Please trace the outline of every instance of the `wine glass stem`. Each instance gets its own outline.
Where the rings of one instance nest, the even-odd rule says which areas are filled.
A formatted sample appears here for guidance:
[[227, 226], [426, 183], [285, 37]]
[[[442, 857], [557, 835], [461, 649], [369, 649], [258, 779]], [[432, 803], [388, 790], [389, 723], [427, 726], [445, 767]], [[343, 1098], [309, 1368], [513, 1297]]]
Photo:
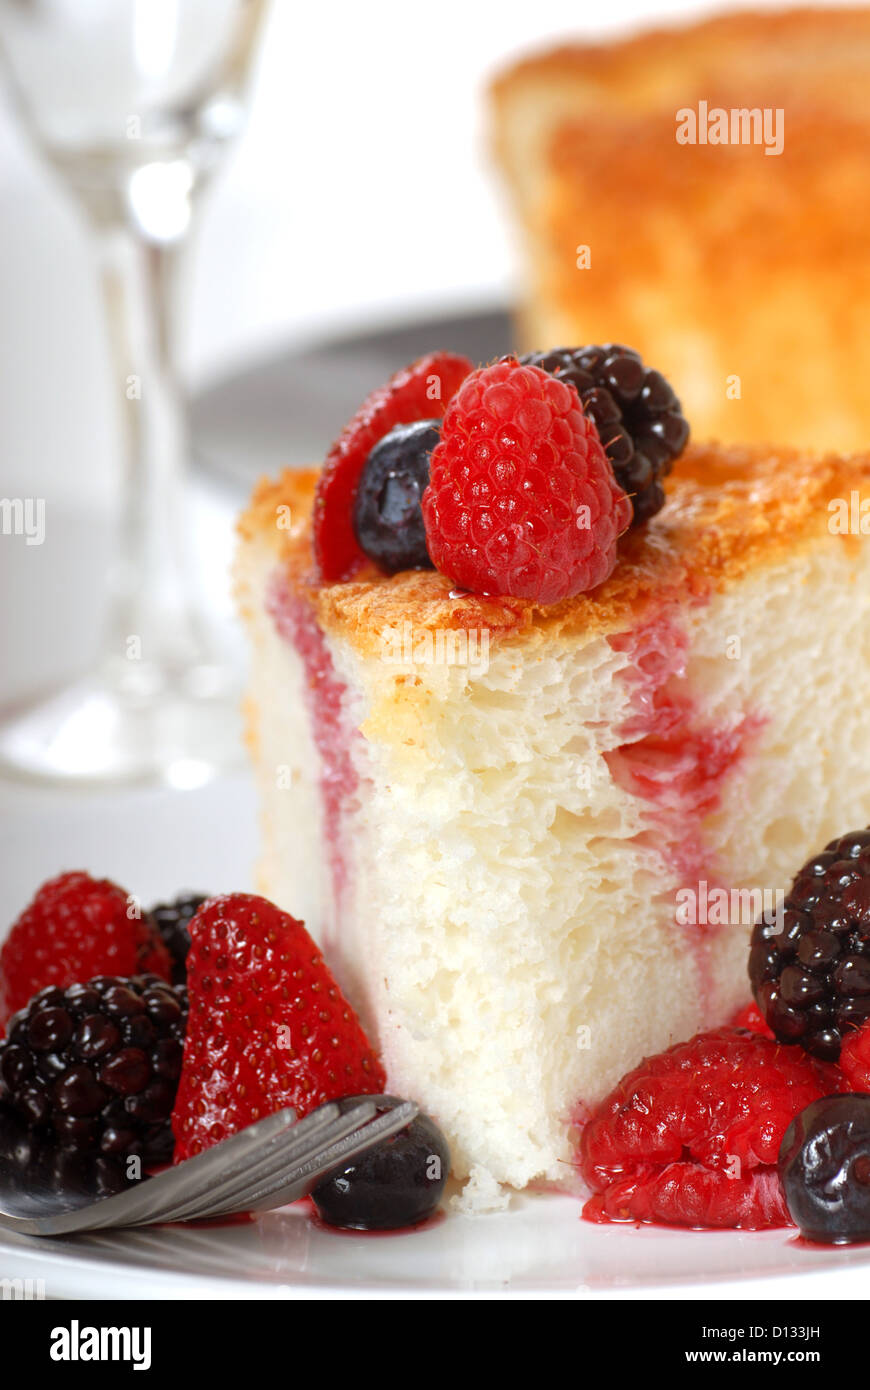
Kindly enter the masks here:
[[157, 686], [170, 684], [202, 656], [202, 636], [189, 594], [190, 583], [184, 556], [184, 465], [187, 449], [185, 411], [174, 359], [170, 303], [178, 253], [175, 244], [152, 243], [121, 222], [97, 227], [102, 284], [120, 418], [122, 463], [120, 545], [106, 632], [106, 659], [125, 685], [141, 685], [144, 677]]

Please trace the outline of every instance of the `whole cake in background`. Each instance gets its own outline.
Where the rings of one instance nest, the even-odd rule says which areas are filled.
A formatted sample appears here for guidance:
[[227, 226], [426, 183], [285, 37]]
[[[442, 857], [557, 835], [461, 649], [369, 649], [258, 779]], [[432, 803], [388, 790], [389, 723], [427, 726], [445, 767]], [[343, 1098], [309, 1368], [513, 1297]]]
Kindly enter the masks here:
[[863, 449], [870, 441], [869, 358], [866, 324], [870, 307], [870, 179], [870, 115], [867, 104], [870, 10], [862, 7], [728, 15], [607, 44], [578, 44], [530, 58], [501, 75], [491, 92], [494, 142], [521, 229], [525, 273], [519, 335], [523, 348], [613, 340], [630, 343], [678, 385], [696, 439], [750, 442], [766, 440], [823, 450]]

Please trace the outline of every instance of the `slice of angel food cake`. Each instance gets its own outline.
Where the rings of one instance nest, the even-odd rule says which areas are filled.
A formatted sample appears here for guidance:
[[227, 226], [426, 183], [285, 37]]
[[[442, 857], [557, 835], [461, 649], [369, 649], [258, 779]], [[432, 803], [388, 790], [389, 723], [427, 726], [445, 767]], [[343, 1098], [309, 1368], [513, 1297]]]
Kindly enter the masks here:
[[771, 447], [692, 445], [673, 390], [631, 350], [610, 344], [478, 367], [443, 352], [411, 365], [365, 402], [319, 470], [291, 471], [259, 484], [241, 521], [236, 584], [253, 654], [247, 725], [262, 807], [261, 891], [306, 922], [382, 1054], [390, 1091], [416, 1099], [446, 1131], [467, 1210], [497, 1207], [509, 1188], [574, 1185], [577, 1129], [623, 1074], [645, 1056], [728, 1020], [748, 998], [747, 941], [758, 916], [778, 913], [796, 865], [843, 828], [870, 820], [870, 547], [852, 525], [856, 497], [870, 497], [870, 456], [813, 456]]

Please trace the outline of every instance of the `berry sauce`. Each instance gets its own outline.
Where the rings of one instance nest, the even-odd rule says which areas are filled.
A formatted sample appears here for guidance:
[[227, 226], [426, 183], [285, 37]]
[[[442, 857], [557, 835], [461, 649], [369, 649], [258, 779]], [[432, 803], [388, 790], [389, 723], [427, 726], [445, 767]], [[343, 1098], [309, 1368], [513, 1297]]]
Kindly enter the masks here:
[[[704, 880], [709, 888], [729, 886], [722, 881], [715, 844], [710, 844], [702, 821], [719, 807], [727, 781], [742, 764], [765, 720], [752, 712], [733, 725], [718, 725], [705, 720], [697, 702], [679, 685], [686, 677], [689, 639], [686, 630], [671, 611], [664, 607], [655, 617], [636, 628], [608, 639], [614, 650], [628, 654], [629, 664], [619, 675], [630, 691], [632, 711], [619, 731], [626, 742], [604, 756], [616, 785], [656, 807], [656, 847], [661, 851], [669, 871], [681, 886], [696, 888]], [[709, 1000], [711, 986], [709, 949], [720, 927], [714, 924], [680, 925], [693, 952], [702, 1000]]]
[[348, 893], [349, 863], [345, 850], [347, 817], [357, 808], [356, 794], [359, 780], [351, 754], [353, 726], [346, 711], [347, 689], [336, 673], [333, 661], [311, 605], [306, 599], [291, 592], [280, 577], [276, 576], [268, 589], [266, 605], [280, 635], [293, 646], [303, 665], [306, 685], [305, 695], [312, 732], [321, 767], [320, 786], [324, 831], [332, 883], [333, 918], [323, 922], [323, 946], [328, 951], [337, 941]]

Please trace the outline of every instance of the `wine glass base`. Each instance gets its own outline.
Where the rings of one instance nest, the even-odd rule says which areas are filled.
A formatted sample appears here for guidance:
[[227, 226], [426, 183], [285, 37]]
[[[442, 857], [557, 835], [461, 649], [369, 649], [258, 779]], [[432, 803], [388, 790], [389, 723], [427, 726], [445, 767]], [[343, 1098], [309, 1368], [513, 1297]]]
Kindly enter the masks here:
[[190, 669], [178, 684], [170, 686], [140, 682], [136, 690], [123, 689], [108, 674], [87, 678], [0, 725], [0, 775], [43, 785], [81, 787], [162, 785], [188, 791], [239, 765], [242, 747], [239, 693], [214, 667]]

